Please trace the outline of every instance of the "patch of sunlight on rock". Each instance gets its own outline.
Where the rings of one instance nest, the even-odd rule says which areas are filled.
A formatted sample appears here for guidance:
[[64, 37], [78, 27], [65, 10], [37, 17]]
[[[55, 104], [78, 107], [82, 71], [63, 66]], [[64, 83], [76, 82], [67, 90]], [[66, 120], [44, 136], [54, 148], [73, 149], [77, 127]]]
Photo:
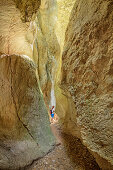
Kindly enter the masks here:
[[69, 20], [70, 15], [73, 7], [76, 0], [57, 0], [58, 10], [58, 22], [56, 30], [57, 35], [59, 38], [59, 42], [61, 46], [61, 50], [63, 47], [64, 43], [65, 33]]

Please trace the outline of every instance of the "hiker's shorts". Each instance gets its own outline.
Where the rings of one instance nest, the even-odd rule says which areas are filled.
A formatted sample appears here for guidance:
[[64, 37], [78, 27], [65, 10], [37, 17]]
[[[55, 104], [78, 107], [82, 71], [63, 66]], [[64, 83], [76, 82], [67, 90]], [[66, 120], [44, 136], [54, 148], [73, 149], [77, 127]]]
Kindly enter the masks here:
[[54, 114], [51, 114], [52, 119], [54, 116]]

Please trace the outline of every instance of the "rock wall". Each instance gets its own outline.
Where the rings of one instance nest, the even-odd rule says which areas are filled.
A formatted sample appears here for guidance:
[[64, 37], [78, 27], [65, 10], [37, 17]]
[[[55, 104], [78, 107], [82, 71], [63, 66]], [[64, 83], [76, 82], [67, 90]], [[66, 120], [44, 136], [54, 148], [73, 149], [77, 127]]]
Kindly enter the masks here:
[[23, 54], [28, 56], [32, 58], [32, 50], [29, 43], [26, 39], [26, 37], [27, 31], [29, 27], [29, 23], [23, 23], [21, 19], [21, 13], [19, 9], [17, 7], [16, 9], [16, 4], [11, 0], [5, 1], [7, 0], [1, 0], [0, 3], [0, 24], [1, 22], [0, 31], [0, 53], [3, 54], [16, 54], [21, 55]]
[[42, 156], [50, 150], [54, 144], [55, 140], [51, 132], [49, 122], [48, 115], [41, 91], [39, 87], [39, 83], [37, 77], [36, 70], [36, 66], [31, 59], [15, 55], [11, 56], [3, 55], [0, 58], [0, 114], [0, 169], [14, 169], [22, 167], [32, 163], [32, 161]]
[[[60, 118], [60, 121], [63, 123], [65, 119], [66, 118], [68, 121], [65, 125], [68, 126], [71, 118], [69, 118], [71, 114], [72, 116], [74, 111], [75, 110], [71, 109], [72, 107], [72, 101], [69, 99], [71, 98], [70, 94], [69, 93], [65, 95], [65, 88], [61, 89], [59, 85], [60, 85], [61, 79], [61, 75], [62, 57], [62, 53], [64, 44], [65, 36], [66, 29], [69, 21], [70, 14], [76, 0], [57, 0], [57, 23], [55, 33], [56, 31], [57, 38], [60, 45], [60, 54], [58, 60], [58, 64], [57, 71], [55, 77], [55, 88], [56, 106], [56, 112]], [[75, 126], [75, 124], [71, 122], [71, 127]], [[74, 130], [73, 132], [74, 134], [78, 132]], [[70, 115], [68, 113], [69, 110], [70, 112]], [[68, 120], [67, 118], [65, 117], [69, 117], [68, 118]], [[66, 131], [67, 133], [67, 128]], [[80, 136], [79, 133], [78, 135]], [[70, 97], [68, 97], [69, 95]], [[71, 129], [73, 129], [72, 127]]]
[[69, 22], [69, 19], [71, 12], [76, 0], [57, 0], [57, 8], [58, 14], [57, 12], [58, 21], [56, 27], [56, 33], [58, 37], [59, 43], [62, 51], [64, 45], [65, 35], [66, 29]]
[[[56, 106], [56, 111], [64, 128], [65, 132], [71, 133], [75, 136], [79, 137], [96, 158], [100, 166], [104, 169], [113, 169], [113, 121], [113, 46], [113, 40], [112, 36], [113, 24], [113, 4], [112, 0], [77, 0], [73, 1], [63, 0], [31, 0], [0, 0], [0, 7], [0, 78], [0, 139], [0, 168], [7, 168], [12, 169], [22, 167], [30, 163], [37, 158], [48, 152], [55, 142], [50, 130], [46, 106], [50, 105], [52, 81], [55, 83], [55, 89], [57, 105]], [[67, 27], [66, 36], [64, 34]], [[62, 73], [61, 70], [61, 63], [62, 65]], [[61, 56], [63, 48], [63, 55]]]
[[18, 8], [21, 14], [21, 20], [24, 22], [30, 22], [32, 18], [33, 15], [36, 14], [38, 9], [39, 9], [41, 2], [41, 0], [13, 0], [14, 4], [15, 2], [16, 8]]
[[0, 3], [0, 21], [1, 25], [0, 30], [0, 54], [6, 54], [13, 55], [11, 54], [21, 55], [25, 55], [31, 58], [37, 65], [38, 69], [38, 73], [41, 87], [43, 92], [47, 93], [48, 97], [50, 94], [51, 85], [51, 81], [52, 75], [54, 79], [55, 77], [53, 72], [57, 70], [56, 69], [58, 64], [58, 60], [60, 55], [60, 47], [56, 36], [55, 29], [57, 17], [57, 7], [56, 0], [47, 0], [37, 1], [33, 0], [32, 2], [31, 0], [25, 1], [11, 0], [5, 1], [7, 0], [1, 0]]
[[[36, 28], [36, 33], [37, 37], [36, 42], [37, 45], [38, 59], [37, 63], [38, 67], [38, 73], [41, 87], [45, 97], [45, 100], [47, 97], [48, 103], [49, 106], [50, 97], [50, 93], [51, 89], [52, 81], [55, 81], [55, 74], [57, 70], [59, 61], [60, 52], [60, 48], [55, 31], [55, 29], [57, 22], [57, 7], [56, 0], [44, 0], [46, 1], [42, 1], [41, 4], [40, 9], [35, 20]], [[34, 43], [34, 48], [36, 47]]]
[[[70, 19], [66, 33], [64, 49], [62, 59], [62, 73], [61, 94], [64, 90], [64, 94], [69, 101], [70, 96], [75, 106], [71, 105], [71, 110], [68, 109], [67, 113], [68, 117], [64, 116], [62, 121], [64, 122], [66, 128], [70, 129], [70, 132], [76, 131], [76, 127], [78, 127], [80, 136], [83, 142], [96, 158], [100, 166], [104, 169], [113, 169], [113, 110], [113, 35], [113, 0], [95, 0], [97, 1], [89, 0], [77, 0], [72, 11]], [[70, 125], [74, 122], [73, 131]], [[75, 112], [71, 115], [74, 106]], [[68, 95], [66, 94], [71, 93]]]
[[[42, 3], [46, 1], [41, 1], [30, 0], [26, 1], [8, 0], [0, 0], [0, 24], [1, 22], [0, 31], [0, 169], [14, 169], [23, 167], [29, 164], [34, 160], [42, 156], [48, 152], [52, 148], [55, 143], [55, 140], [51, 132], [47, 109], [45, 104], [43, 95], [41, 90], [47, 91], [47, 90], [43, 88], [48, 87], [48, 98], [49, 99], [51, 88], [51, 82], [48, 77], [48, 72], [51, 76], [52, 72], [52, 64], [48, 65], [50, 57], [52, 62], [52, 57], [54, 54], [56, 58], [57, 50], [54, 44], [58, 44], [57, 39], [53, 39], [54, 35], [54, 25], [50, 26], [52, 18], [51, 18], [54, 14], [51, 9], [53, 4], [49, 3], [52, 1], [47, 1], [47, 3]], [[43, 4], [49, 4], [46, 10]], [[49, 71], [46, 71], [48, 67]], [[48, 100], [48, 104], [50, 101]]]

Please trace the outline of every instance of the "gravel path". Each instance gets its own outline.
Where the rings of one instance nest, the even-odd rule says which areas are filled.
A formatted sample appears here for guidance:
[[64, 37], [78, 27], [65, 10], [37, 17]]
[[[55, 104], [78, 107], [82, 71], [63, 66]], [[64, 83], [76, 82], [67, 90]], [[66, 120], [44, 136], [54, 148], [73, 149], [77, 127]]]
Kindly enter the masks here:
[[59, 145], [56, 146], [54, 150], [49, 153], [44, 157], [34, 162], [34, 164], [30, 167], [26, 169], [28, 170], [100, 170], [100, 169], [92, 155], [89, 152], [86, 147], [82, 145], [81, 141], [77, 138], [67, 134], [63, 133], [61, 129], [58, 124], [52, 124], [51, 126], [52, 130], [56, 137], [58, 141]]

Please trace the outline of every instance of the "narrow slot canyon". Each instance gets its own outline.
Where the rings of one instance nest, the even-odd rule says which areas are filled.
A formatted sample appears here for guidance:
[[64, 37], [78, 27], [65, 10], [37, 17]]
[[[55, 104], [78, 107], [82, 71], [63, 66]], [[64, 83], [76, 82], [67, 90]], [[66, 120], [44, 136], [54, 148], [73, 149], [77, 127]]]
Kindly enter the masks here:
[[102, 170], [113, 170], [113, 0], [0, 0], [0, 170]]

